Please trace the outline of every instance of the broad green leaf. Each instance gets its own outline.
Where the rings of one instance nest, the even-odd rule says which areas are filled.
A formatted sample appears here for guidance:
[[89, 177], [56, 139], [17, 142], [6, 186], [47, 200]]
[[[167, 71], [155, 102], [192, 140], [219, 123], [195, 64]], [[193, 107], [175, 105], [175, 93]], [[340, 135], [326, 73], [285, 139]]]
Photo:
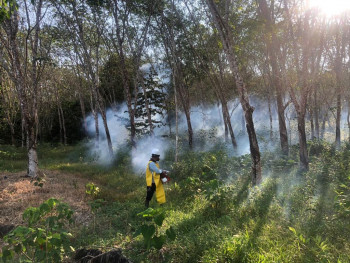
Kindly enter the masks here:
[[174, 241], [176, 237], [176, 234], [173, 228], [171, 226], [170, 228], [166, 230], [166, 234], [170, 240]]
[[158, 226], [162, 226], [163, 222], [165, 218], [165, 214], [163, 211], [162, 213], [154, 217], [154, 221]]
[[141, 232], [143, 236], [146, 240], [149, 239], [147, 240], [151, 239], [151, 238], [155, 232], [155, 226], [153, 225], [145, 225], [141, 226]]
[[152, 238], [152, 245], [157, 249], [161, 249], [164, 244], [166, 240], [166, 236], [164, 235], [162, 235], [158, 237], [156, 236]]
[[39, 208], [41, 213], [44, 214], [50, 212], [51, 210], [48, 204], [46, 203], [42, 203], [44, 204], [41, 204]]

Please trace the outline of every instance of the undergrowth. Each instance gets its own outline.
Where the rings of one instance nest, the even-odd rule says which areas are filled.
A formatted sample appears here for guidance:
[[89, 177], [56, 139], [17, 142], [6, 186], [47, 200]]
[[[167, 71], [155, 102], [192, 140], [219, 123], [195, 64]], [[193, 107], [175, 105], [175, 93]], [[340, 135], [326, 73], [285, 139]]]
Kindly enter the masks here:
[[[163, 207], [164, 221], [157, 231], [160, 237], [171, 227], [176, 234], [175, 240], [167, 240], [160, 249], [152, 246], [146, 247], [142, 235], [135, 235], [136, 231], [142, 227], [143, 222], [138, 215], [145, 210], [143, 203], [146, 192], [144, 178], [136, 175], [132, 171], [128, 154], [122, 154], [113, 165], [106, 168], [97, 164], [86, 156], [84, 146], [75, 146], [52, 148], [45, 145], [41, 150], [41, 168], [57, 170], [86, 177], [100, 187], [100, 191], [96, 197], [98, 204], [94, 209], [95, 223], [74, 230], [71, 247], [99, 248], [103, 250], [119, 247], [123, 249], [123, 253], [135, 262], [303, 262], [350, 262], [350, 145], [345, 145], [342, 150], [336, 152], [333, 146], [324, 142], [311, 141], [309, 145], [310, 170], [302, 175], [298, 171], [298, 156], [297, 147], [291, 147], [290, 157], [284, 157], [276, 152], [263, 153], [263, 181], [260, 186], [252, 187], [250, 181], [250, 156], [231, 157], [220, 149], [209, 152], [187, 152], [180, 156], [180, 161], [171, 167], [172, 182], [165, 187], [167, 202]], [[1, 146], [1, 157], [10, 160], [23, 161], [24, 153], [20, 150]], [[6, 164], [0, 170], [14, 172], [20, 170], [20, 166]], [[151, 207], [158, 208], [156, 202], [152, 200]], [[164, 162], [171, 163], [169, 158]]]

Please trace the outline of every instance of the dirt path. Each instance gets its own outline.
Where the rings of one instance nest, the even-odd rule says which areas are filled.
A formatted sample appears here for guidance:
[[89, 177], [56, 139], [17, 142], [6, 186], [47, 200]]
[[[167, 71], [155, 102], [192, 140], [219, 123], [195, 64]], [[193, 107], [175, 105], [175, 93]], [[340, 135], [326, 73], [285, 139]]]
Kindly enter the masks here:
[[46, 200], [52, 197], [60, 200], [69, 204], [74, 211], [75, 223], [79, 225], [84, 224], [88, 224], [91, 218], [90, 210], [88, 205], [88, 201], [85, 195], [85, 186], [89, 181], [86, 179], [76, 175], [66, 174], [56, 171], [42, 171], [44, 175], [44, 180], [43, 187], [35, 186], [33, 181], [29, 178], [25, 176], [25, 172], [15, 173], [0, 173], [0, 226], [7, 226], [11, 225], [15, 226], [23, 224], [22, 215], [25, 209], [31, 206], [37, 206]]

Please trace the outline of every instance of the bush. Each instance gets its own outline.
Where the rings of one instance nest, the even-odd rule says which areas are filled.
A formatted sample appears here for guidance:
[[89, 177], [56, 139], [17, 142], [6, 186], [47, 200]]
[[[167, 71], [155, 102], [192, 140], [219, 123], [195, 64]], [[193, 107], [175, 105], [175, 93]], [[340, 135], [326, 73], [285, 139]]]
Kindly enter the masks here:
[[66, 232], [64, 228], [68, 223], [72, 223], [72, 216], [73, 212], [67, 204], [63, 203], [56, 199], [50, 197], [50, 199], [41, 204], [38, 208], [31, 207], [25, 210], [23, 216], [23, 220], [27, 222], [27, 226], [19, 226], [9, 233], [3, 240], [8, 244], [4, 248], [1, 256], [4, 262], [12, 262], [15, 258], [15, 254], [18, 254], [19, 260], [23, 259], [27, 262], [61, 262], [65, 253], [75, 251], [70, 245], [70, 238], [73, 236], [68, 232]]

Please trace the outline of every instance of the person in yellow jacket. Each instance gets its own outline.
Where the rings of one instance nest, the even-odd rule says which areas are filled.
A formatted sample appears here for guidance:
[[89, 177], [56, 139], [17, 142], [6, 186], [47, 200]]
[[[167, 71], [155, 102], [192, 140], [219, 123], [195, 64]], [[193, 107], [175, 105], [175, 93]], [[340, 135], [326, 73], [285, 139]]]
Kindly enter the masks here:
[[156, 194], [157, 203], [162, 204], [166, 202], [165, 194], [162, 179], [161, 181], [161, 176], [165, 175], [167, 171], [160, 169], [159, 164], [160, 157], [159, 150], [157, 149], [153, 149], [151, 154], [152, 154], [151, 158], [147, 165], [146, 172], [147, 193], [145, 202], [145, 206], [148, 208], [149, 207], [149, 203], [151, 200], [155, 191]]

